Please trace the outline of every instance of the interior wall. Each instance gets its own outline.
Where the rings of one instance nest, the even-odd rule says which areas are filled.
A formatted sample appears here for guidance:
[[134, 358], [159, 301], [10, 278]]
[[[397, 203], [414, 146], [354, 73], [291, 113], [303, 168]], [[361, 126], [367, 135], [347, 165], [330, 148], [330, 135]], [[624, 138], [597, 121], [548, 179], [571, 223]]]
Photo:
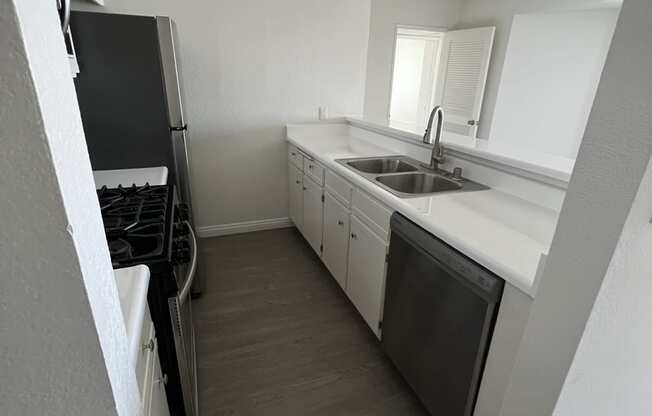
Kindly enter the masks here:
[[84, 2], [76, 2], [73, 8], [105, 12], [171, 16], [178, 25], [179, 55], [187, 112], [194, 202], [199, 227], [288, 217], [287, 163], [284, 127], [286, 123], [317, 120], [319, 106], [328, 106], [330, 114], [361, 115], [363, 106], [371, 0], [337, 0], [325, 2], [307, 2], [299, 0], [256, 1], [197, 0], [191, 3], [172, 0], [106, 0], [106, 8]]
[[371, 20], [369, 28], [369, 46], [366, 77], [366, 87], [364, 97], [364, 119], [380, 122], [387, 122], [390, 100], [391, 85], [393, 69], [395, 34], [397, 25], [418, 26], [440, 29], [452, 27], [458, 20], [460, 10], [461, 0], [373, 0], [371, 10]]
[[[649, 246], [643, 254], [638, 250], [626, 251], [630, 242], [646, 243], [639, 238], [649, 232], [649, 185], [643, 179], [652, 154], [652, 113], [650, 109], [652, 90], [649, 75], [652, 70], [652, 4], [648, 1], [627, 1], [623, 5], [597, 93], [540, 284], [518, 354], [501, 414], [505, 416], [552, 415], [566, 378], [568, 395], [560, 404], [556, 414], [646, 414], [650, 412], [649, 391], [637, 397], [635, 403], [626, 403], [637, 388], [636, 381], [644, 377], [649, 386], [649, 367], [640, 363], [649, 361], [649, 317], [646, 313], [649, 301], [638, 289], [649, 290]], [[581, 351], [576, 352], [591, 313], [604, 319], [593, 323], [585, 334], [587, 342]], [[636, 197], [641, 191], [646, 193], [640, 213]], [[578, 359], [575, 372], [566, 377], [575, 355]], [[647, 410], [628, 412], [623, 411], [639, 406]], [[609, 406], [600, 406], [611, 398], [615, 400]], [[622, 262], [622, 256], [629, 257], [633, 262]], [[629, 229], [629, 223], [637, 229], [633, 234]], [[608, 389], [621, 382], [612, 392]], [[601, 344], [608, 337], [610, 343]]]
[[491, 143], [559, 156], [575, 160], [598, 86], [619, 13], [617, 8], [523, 14], [514, 17], [491, 128]]
[[652, 292], [652, 225], [649, 220], [652, 213], [652, 161], [643, 180], [588, 322], [555, 409], [555, 416], [590, 415], [596, 416], [619, 415], [643, 415], [652, 414], [652, 403], [649, 399], [651, 390], [652, 361], [649, 357], [652, 340], [650, 329], [652, 322], [652, 303], [650, 299]]
[[36, 0], [0, 1], [0, 134], [0, 239], [0, 415], [136, 415], [140, 409], [140, 398], [135, 373], [129, 363], [127, 337], [105, 236], [74, 89], [54, 2]]
[[496, 101], [513, 18], [517, 14], [553, 11], [559, 11], [606, 7], [619, 7], [621, 0], [463, 0], [459, 20], [454, 28], [463, 29], [484, 26], [495, 26], [496, 30], [493, 50], [488, 75], [478, 131], [478, 137], [482, 139], [489, 139]]

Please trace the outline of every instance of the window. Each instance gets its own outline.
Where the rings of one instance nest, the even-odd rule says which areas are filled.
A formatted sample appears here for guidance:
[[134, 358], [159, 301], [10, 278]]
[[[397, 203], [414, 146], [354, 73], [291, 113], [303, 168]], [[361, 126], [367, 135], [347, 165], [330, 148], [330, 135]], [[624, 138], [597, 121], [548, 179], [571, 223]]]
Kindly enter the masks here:
[[441, 51], [443, 32], [398, 27], [396, 35], [396, 44], [389, 117], [393, 123], [415, 125], [424, 124], [434, 100], [439, 58]]
[[495, 27], [484, 27], [442, 32], [400, 28], [397, 31], [393, 81], [389, 113], [389, 121], [395, 128], [424, 126], [431, 110], [436, 105], [441, 105], [446, 113], [443, 130], [450, 133], [475, 139], [477, 132], [495, 31]]

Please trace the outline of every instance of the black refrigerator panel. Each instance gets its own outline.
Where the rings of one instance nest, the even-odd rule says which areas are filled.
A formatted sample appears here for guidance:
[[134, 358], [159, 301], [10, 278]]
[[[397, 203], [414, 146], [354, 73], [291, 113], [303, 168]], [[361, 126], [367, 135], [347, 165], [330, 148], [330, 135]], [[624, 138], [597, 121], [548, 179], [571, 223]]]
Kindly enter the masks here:
[[152, 17], [83, 12], [72, 12], [71, 25], [81, 72], [74, 81], [92, 166], [96, 170], [168, 166], [170, 180], [175, 177], [173, 152], [164, 80], [162, 70], [156, 18]]

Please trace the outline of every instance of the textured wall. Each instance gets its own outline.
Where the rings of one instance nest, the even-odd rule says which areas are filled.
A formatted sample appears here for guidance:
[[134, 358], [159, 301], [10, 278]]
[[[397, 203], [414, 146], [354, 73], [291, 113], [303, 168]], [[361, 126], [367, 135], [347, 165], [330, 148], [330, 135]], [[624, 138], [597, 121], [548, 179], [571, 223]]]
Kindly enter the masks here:
[[[624, 3], [570, 184], [546, 265], [519, 352], [501, 416], [548, 415], [552, 413], [604, 278], [608, 276], [596, 309], [597, 316], [612, 316], [615, 322], [600, 321], [597, 332], [594, 324], [587, 334], [587, 342], [579, 356], [578, 372], [568, 381], [569, 393], [557, 412], [564, 415], [627, 414], [650, 414], [649, 391], [637, 400], [640, 411], [624, 413], [620, 410], [630, 409], [627, 390], [641, 388], [634, 385], [641, 375], [631, 370], [646, 372], [649, 368], [649, 315], [635, 306], [650, 299], [628, 298], [626, 291], [637, 291], [635, 287], [614, 289], [615, 285], [649, 285], [649, 247], [647, 253], [648, 259], [640, 262], [641, 269], [632, 274], [632, 268], [619, 265], [617, 245], [636, 240], [625, 225], [628, 216], [635, 215], [637, 226], [641, 221], [639, 214], [630, 213], [652, 154], [652, 84], [649, 79], [652, 68], [652, 4], [647, 0], [632, 0]], [[627, 357], [627, 367], [613, 368], [612, 360], [624, 359], [607, 353], [611, 350], [626, 356], [628, 347], [637, 354]], [[610, 377], [622, 384], [607, 395], [604, 388]], [[613, 407], [599, 407], [611, 397], [615, 406], [622, 405], [617, 411], [609, 412]], [[588, 375], [599, 375], [603, 380], [582, 379], [581, 374], [590, 368]], [[592, 341], [610, 338], [610, 344], [601, 345]], [[574, 409], [593, 409], [589, 411], [574, 411]], [[631, 252], [635, 259], [641, 253]], [[609, 267], [616, 276], [609, 276]], [[595, 387], [591, 394], [585, 393]]]
[[139, 398], [134, 371], [128, 364], [126, 333], [103, 230], [79, 113], [54, 3], [34, 0], [0, 2], [0, 187], [2, 194], [0, 201], [0, 401], [0, 415], [135, 415], [139, 408]]
[[396, 25], [408, 25], [441, 28], [450, 28], [457, 22], [462, 0], [373, 0], [372, 4], [369, 34], [369, 45], [364, 106], [364, 118], [386, 123], [389, 109], [391, 84], [395, 43]]
[[649, 356], [652, 345], [652, 278], [652, 225], [650, 221], [652, 213], [652, 163], [650, 163], [638, 193], [593, 309], [555, 409], [555, 416], [591, 415], [596, 416], [607, 416], [611, 415], [632, 416], [652, 414], [652, 361]]
[[599, 7], [617, 7], [623, 0], [463, 0], [459, 21], [454, 29], [462, 29], [481, 26], [495, 26], [496, 30], [491, 62], [488, 75], [478, 134], [479, 138], [488, 139], [504, 62], [513, 18], [515, 14], [565, 10]]
[[370, 6], [370, 0], [337, 0], [322, 2], [295, 0], [260, 1], [197, 0], [191, 3], [171, 0], [107, 0], [105, 8], [78, 2], [74, 8], [106, 12], [171, 16], [178, 25], [181, 70], [185, 91], [189, 130], [193, 190], [199, 226], [206, 226], [287, 217], [287, 163], [284, 124], [317, 119], [318, 106], [328, 106], [331, 114], [362, 114]]

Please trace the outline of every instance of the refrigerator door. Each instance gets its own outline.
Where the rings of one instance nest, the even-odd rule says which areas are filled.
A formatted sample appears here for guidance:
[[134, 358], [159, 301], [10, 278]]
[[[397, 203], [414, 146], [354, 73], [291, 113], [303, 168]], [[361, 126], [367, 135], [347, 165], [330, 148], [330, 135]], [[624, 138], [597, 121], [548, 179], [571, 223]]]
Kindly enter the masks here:
[[[161, 59], [161, 65], [164, 77], [165, 90], [170, 127], [173, 134], [172, 142], [177, 184], [179, 191], [179, 197], [182, 203], [186, 204], [191, 208], [191, 198], [190, 179], [189, 158], [187, 146], [187, 126], [183, 111], [183, 101], [175, 47], [174, 24], [170, 17], [156, 17]], [[190, 209], [190, 218], [192, 221], [192, 209]]]
[[[181, 80], [175, 46], [176, 32], [176, 26], [169, 17], [159, 16], [156, 18], [161, 58], [161, 66], [164, 78], [168, 114], [170, 122], [171, 138], [175, 175], [179, 199], [187, 208], [187, 218], [194, 229], [195, 225], [192, 202], [192, 196], [190, 176], [190, 162], [188, 148], [188, 129], [183, 110], [183, 96]], [[198, 271], [192, 287], [193, 296], [199, 296], [203, 288], [203, 282], [202, 273]]]
[[156, 18], [163, 72], [165, 80], [165, 85], [168, 102], [168, 109], [171, 126], [184, 126], [183, 101], [175, 46], [175, 39], [176, 27], [173, 21], [169, 17], [157, 16]]
[[71, 15], [71, 27], [81, 72], [74, 80], [90, 158], [94, 170], [107, 170], [167, 166], [171, 180], [175, 175], [168, 110], [166, 105], [165, 82], [161, 69], [162, 65], [160, 53], [156, 18], [150, 17], [73, 11]]

